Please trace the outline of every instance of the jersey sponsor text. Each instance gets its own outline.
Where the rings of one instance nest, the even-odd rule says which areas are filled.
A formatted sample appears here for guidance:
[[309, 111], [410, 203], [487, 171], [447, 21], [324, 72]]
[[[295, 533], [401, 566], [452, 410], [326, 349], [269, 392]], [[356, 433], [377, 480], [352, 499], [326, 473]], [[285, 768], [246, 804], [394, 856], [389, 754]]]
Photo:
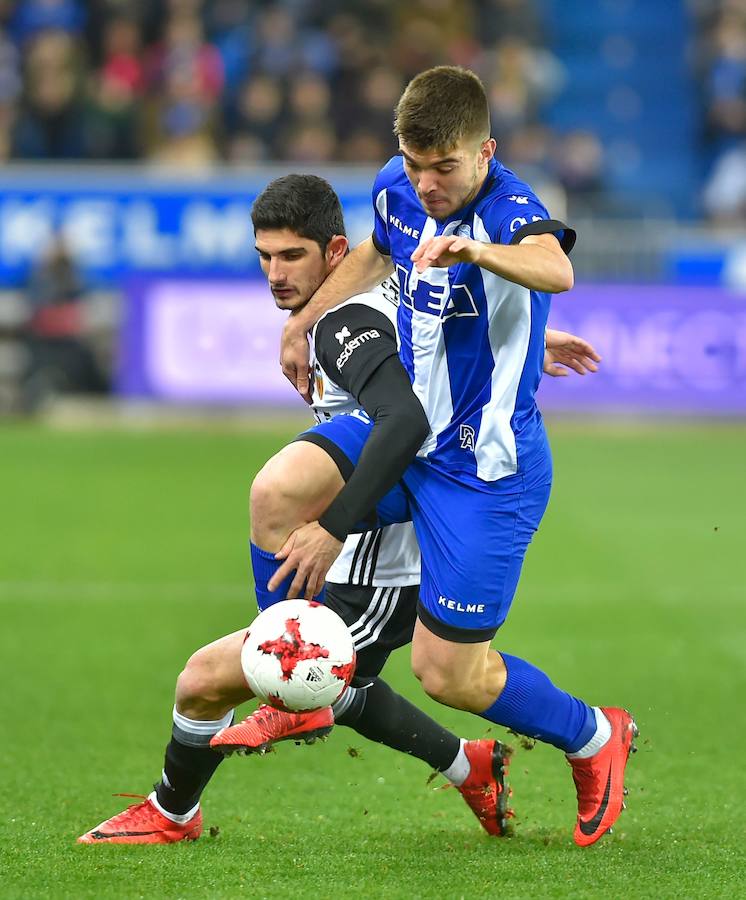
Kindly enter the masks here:
[[356, 349], [363, 344], [375, 339], [380, 338], [380, 332], [375, 329], [370, 329], [360, 334], [346, 344], [342, 352], [336, 361], [336, 369], [341, 372], [344, 366]]

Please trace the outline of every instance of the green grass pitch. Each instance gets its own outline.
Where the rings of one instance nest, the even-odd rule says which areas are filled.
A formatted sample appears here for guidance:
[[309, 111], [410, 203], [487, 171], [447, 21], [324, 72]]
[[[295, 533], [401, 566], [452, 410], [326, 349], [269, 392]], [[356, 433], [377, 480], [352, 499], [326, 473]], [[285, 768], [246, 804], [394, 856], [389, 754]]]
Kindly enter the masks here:
[[[116, 792], [147, 792], [160, 773], [176, 674], [191, 651], [254, 617], [247, 549], [247, 496], [252, 474], [293, 432], [280, 426], [248, 431], [186, 429], [145, 434], [7, 426], [0, 435], [0, 498], [3, 524], [0, 551], [0, 633], [2, 736], [0, 743], [0, 897], [307, 898], [737, 897], [746, 895], [744, 719], [746, 684], [746, 426], [717, 424], [598, 428], [550, 424], [555, 457], [555, 488], [548, 513], [529, 553], [514, 609], [496, 644], [544, 667], [557, 683], [594, 703], [629, 705], [641, 726], [640, 749], [628, 768], [629, 805], [613, 835], [586, 851], [573, 846], [574, 793], [569, 770], [557, 750], [516, 748], [512, 768], [517, 834], [510, 840], [488, 839], [455, 790], [444, 790], [420, 762], [366, 742], [348, 729], [337, 728], [326, 744], [299, 748], [287, 743], [265, 758], [228, 759], [205, 795], [206, 834], [196, 844], [165, 847], [80, 847], [75, 836], [132, 802], [111, 795]], [[464, 737], [502, 733], [482, 720], [428, 703], [409, 672], [407, 652], [400, 651], [386, 669], [390, 682]]]

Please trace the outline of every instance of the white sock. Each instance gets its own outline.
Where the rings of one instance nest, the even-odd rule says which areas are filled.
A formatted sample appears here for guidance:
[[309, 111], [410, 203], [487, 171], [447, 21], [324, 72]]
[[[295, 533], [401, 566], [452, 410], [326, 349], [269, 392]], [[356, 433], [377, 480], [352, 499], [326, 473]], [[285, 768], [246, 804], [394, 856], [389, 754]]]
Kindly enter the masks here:
[[174, 738], [184, 745], [196, 747], [208, 746], [211, 738], [223, 728], [230, 726], [233, 720], [234, 710], [229, 711], [221, 720], [193, 720], [179, 713], [174, 705], [173, 712]]
[[469, 775], [470, 771], [470, 763], [464, 748], [466, 743], [465, 739], [461, 739], [459, 750], [454, 760], [448, 768], [441, 773], [455, 786], [461, 786]]
[[159, 804], [154, 790], [147, 798], [152, 804], [164, 817], [173, 822], [179, 824], [186, 824], [196, 814], [200, 806], [199, 802], [190, 810], [186, 813], [181, 815], [173, 813], [165, 809]]
[[592, 707], [596, 721], [596, 730], [592, 738], [582, 747], [578, 751], [566, 754], [568, 759], [574, 759], [587, 758], [593, 756], [604, 746], [611, 736], [611, 725], [609, 721], [603, 713], [598, 707]]

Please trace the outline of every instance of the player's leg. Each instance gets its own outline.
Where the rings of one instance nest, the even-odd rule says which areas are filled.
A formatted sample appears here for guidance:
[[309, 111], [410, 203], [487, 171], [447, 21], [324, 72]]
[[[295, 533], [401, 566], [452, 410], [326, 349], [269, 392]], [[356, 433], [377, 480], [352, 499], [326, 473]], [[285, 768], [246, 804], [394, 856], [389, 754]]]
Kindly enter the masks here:
[[252, 483], [250, 498], [251, 536], [251, 556], [257, 602], [260, 610], [286, 597], [292, 578], [291, 574], [276, 591], [270, 592], [267, 585], [281, 564], [275, 556], [295, 529], [318, 518], [344, 486], [344, 481], [337, 465], [325, 450], [307, 441], [296, 441], [286, 446], [267, 462]]
[[209, 747], [210, 739], [219, 731], [232, 723], [234, 707], [252, 698], [253, 694], [248, 687], [240, 666], [240, 651], [246, 632], [244, 628], [202, 647], [191, 656], [177, 679], [171, 739], [166, 749], [162, 780], [155, 787], [156, 802], [166, 814], [184, 816], [196, 811], [202, 793], [221, 761]]
[[433, 769], [443, 772], [452, 765], [460, 751], [461, 741], [392, 689], [379, 676], [391, 652], [411, 642], [416, 615], [418, 586], [369, 587], [357, 585], [327, 583], [326, 602], [345, 621], [353, 638], [357, 659], [355, 680], [333, 707], [335, 723], [350, 727], [366, 738], [422, 759]]
[[318, 518], [337, 495], [352, 472], [372, 427], [370, 421], [354, 415], [340, 415], [307, 431], [269, 460], [255, 478], [251, 490], [251, 556], [257, 602], [260, 610], [286, 597], [293, 575], [289, 575], [277, 589], [269, 592], [268, 583], [281, 564], [274, 556], [295, 529]]
[[325, 603], [342, 617], [353, 635], [357, 657], [356, 678], [332, 708], [304, 714], [285, 713], [263, 705], [240, 723], [224, 730], [213, 739], [212, 747], [224, 754], [264, 751], [277, 741], [291, 738], [300, 741], [309, 718], [315, 717], [319, 723], [329, 713], [328, 722], [349, 727], [367, 739], [419, 758], [433, 769], [441, 773], [458, 788], [489, 834], [504, 835], [509, 817], [507, 784], [508, 752], [505, 746], [494, 740], [467, 741], [447, 730], [395, 691], [378, 676], [391, 652], [412, 640], [419, 586], [370, 587], [328, 583]]
[[223, 758], [208, 747], [213, 735], [232, 722], [234, 707], [252, 697], [240, 668], [240, 653], [246, 629], [242, 629], [202, 648], [191, 656], [177, 681], [171, 740], [166, 749], [162, 778], [149, 797], [97, 826], [79, 838], [81, 843], [168, 843], [198, 837], [201, 831], [200, 796]]
[[[623, 773], [634, 727], [631, 717], [622, 711], [609, 714], [556, 687], [544, 672], [521, 658], [491, 650], [490, 641], [505, 618], [516, 589], [524, 555], [548, 502], [549, 483], [540, 477], [524, 479], [515, 493], [474, 491], [458, 486], [422, 467], [406, 480], [413, 495], [414, 520], [423, 557], [422, 588], [418, 622], [413, 641], [413, 668], [427, 693], [444, 704], [474, 712], [489, 720], [558, 747], [567, 754], [576, 774], [581, 760], [594, 759], [603, 767], [611, 757], [614, 771], [613, 797], [604, 804], [593, 831], [593, 841], [605, 832], [622, 807]], [[595, 804], [579, 795], [581, 814], [594, 805], [593, 822], [606, 786], [602, 783]], [[597, 785], [582, 791], [587, 797], [596, 792]], [[577, 843], [591, 843], [580, 836], [576, 829]]]
[[517, 732], [554, 745], [568, 753], [580, 750], [598, 731], [593, 709], [577, 698], [555, 687], [544, 673], [524, 660], [491, 649], [489, 642], [463, 643], [463, 636], [455, 631], [447, 638], [447, 629], [439, 628], [440, 634], [435, 634], [418, 620], [413, 641], [412, 665], [427, 694], [445, 705], [475, 713]]
[[367, 739], [419, 758], [450, 781], [457, 788], [488, 833], [499, 836], [507, 834], [507, 820], [514, 814], [508, 807], [509, 789], [507, 783], [509, 749], [500, 742], [493, 740], [466, 740], [449, 731], [389, 686], [379, 675], [391, 652], [411, 642], [415, 624], [419, 585], [373, 589], [350, 585], [328, 584], [326, 602], [336, 610], [345, 621], [354, 637], [358, 661], [356, 678], [352, 686], [333, 707], [336, 724], [348, 726]]

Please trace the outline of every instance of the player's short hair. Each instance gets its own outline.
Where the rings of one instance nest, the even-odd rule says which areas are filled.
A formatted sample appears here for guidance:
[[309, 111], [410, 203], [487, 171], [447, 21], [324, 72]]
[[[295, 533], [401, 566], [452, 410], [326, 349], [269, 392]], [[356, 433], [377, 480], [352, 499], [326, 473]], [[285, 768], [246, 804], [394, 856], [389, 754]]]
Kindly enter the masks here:
[[410, 81], [399, 101], [395, 110], [394, 133], [406, 145], [421, 151], [439, 150], [449, 151], [464, 137], [485, 140], [490, 136], [490, 124], [489, 107], [484, 85], [475, 73], [465, 68], [454, 66], [439, 66], [422, 72]]
[[314, 175], [300, 174], [290, 174], [273, 180], [256, 198], [252, 207], [251, 215], [254, 231], [286, 228], [317, 243], [323, 254], [333, 236], [346, 234], [341, 204], [335, 191], [325, 179]]

